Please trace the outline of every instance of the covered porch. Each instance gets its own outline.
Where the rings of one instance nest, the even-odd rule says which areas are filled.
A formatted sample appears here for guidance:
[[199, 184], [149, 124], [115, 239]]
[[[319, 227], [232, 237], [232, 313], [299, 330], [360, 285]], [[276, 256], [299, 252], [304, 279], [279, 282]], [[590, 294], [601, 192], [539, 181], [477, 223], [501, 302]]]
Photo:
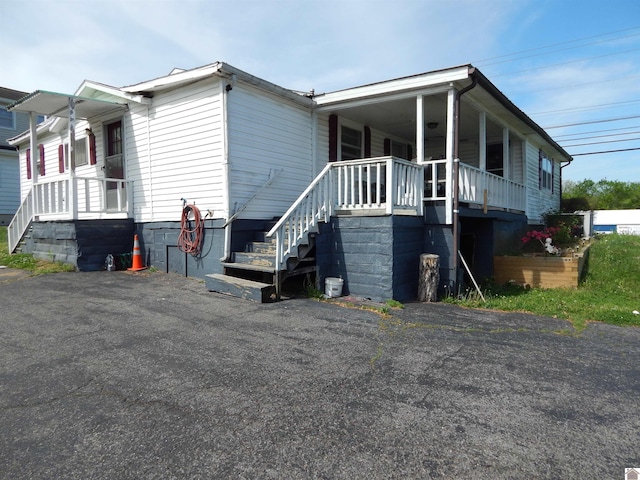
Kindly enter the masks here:
[[[522, 131], [533, 133], [533, 129], [514, 114], [512, 104], [505, 98], [496, 100], [497, 90], [477, 72], [461, 67], [447, 72], [439, 72], [421, 77], [410, 77], [351, 90], [348, 95], [340, 92], [318, 97], [318, 116], [327, 115], [337, 117], [332, 128], [330, 119], [329, 148], [337, 150], [334, 160], [366, 158], [371, 150], [381, 150], [384, 143], [384, 155], [394, 156], [420, 166], [423, 176], [421, 189], [426, 206], [433, 204], [444, 204], [446, 213], [445, 225], [453, 224], [454, 203], [459, 202], [473, 208], [494, 209], [525, 213], [527, 204], [525, 182], [526, 163], [525, 140]], [[335, 147], [331, 146], [331, 128], [335, 129]], [[360, 127], [360, 139], [353, 140]]]
[[[77, 121], [84, 120], [90, 145], [84, 145], [80, 155], [89, 155], [91, 165], [96, 163], [97, 150], [89, 119], [108, 113], [123, 112], [128, 108], [126, 103], [116, 102], [45, 91], [36, 91], [9, 106], [10, 110], [28, 113], [30, 117], [30, 130], [12, 141], [17, 145], [22, 138], [29, 140], [25, 155], [19, 157], [26, 160], [27, 172], [27, 182], [21, 181], [21, 204], [8, 228], [9, 251], [14, 252], [32, 222], [91, 220], [119, 220], [132, 218], [131, 186], [124, 176], [121, 168], [119, 178], [110, 178], [110, 171], [102, 170], [94, 176], [76, 176], [76, 135]], [[58, 172], [52, 171], [45, 177], [44, 163], [46, 135], [56, 134], [63, 139], [66, 126], [66, 142], [58, 144]], [[122, 166], [123, 152], [119, 152], [113, 160]], [[39, 116], [45, 116], [45, 123], [36, 124]]]

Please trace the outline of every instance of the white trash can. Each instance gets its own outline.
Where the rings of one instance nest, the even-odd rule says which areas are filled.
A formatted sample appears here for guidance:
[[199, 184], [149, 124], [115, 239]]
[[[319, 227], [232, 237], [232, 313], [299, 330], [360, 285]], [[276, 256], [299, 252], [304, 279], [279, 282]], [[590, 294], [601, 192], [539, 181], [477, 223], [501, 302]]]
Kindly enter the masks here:
[[340, 297], [342, 295], [343, 283], [343, 278], [327, 277], [325, 280], [325, 295], [330, 298]]

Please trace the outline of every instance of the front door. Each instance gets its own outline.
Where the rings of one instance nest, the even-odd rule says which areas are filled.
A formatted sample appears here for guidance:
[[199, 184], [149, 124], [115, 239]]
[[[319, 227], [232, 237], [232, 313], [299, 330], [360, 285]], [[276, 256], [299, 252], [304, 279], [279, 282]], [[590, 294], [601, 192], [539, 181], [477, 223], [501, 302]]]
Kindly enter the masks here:
[[[121, 120], [113, 123], [106, 125], [105, 134], [106, 146], [105, 169], [105, 177], [112, 179], [124, 179], [124, 164], [123, 145], [122, 124]], [[107, 210], [123, 209], [126, 203], [126, 192], [124, 182], [106, 182], [106, 204]]]

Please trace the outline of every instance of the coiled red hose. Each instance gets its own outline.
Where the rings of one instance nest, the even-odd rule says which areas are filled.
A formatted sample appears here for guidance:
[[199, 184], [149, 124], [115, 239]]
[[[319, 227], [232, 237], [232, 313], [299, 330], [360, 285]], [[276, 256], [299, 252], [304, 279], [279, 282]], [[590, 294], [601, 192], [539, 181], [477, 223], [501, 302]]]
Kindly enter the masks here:
[[182, 213], [180, 234], [178, 238], [178, 247], [182, 252], [197, 256], [201, 253], [204, 229], [203, 230], [204, 221], [199, 210], [195, 205], [188, 204], [184, 206]]

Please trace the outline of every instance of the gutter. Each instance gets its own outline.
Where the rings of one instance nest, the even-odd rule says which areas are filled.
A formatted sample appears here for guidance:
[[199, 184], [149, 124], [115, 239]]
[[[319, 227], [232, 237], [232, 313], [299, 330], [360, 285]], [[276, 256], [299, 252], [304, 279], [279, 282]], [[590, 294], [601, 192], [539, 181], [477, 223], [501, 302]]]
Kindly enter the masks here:
[[478, 80], [476, 74], [476, 68], [470, 67], [469, 72], [472, 82], [471, 84], [456, 92], [454, 107], [455, 111], [454, 118], [454, 138], [453, 153], [454, 159], [453, 178], [454, 182], [453, 187], [454, 192], [453, 205], [453, 246], [454, 274], [456, 290], [458, 286], [459, 254], [459, 185], [459, 166], [460, 162], [459, 155], [460, 115], [461, 97], [466, 93], [476, 87]]
[[230, 221], [231, 215], [231, 202], [229, 162], [228, 117], [228, 103], [227, 96], [233, 87], [232, 83], [224, 84], [227, 82], [221, 81], [224, 86], [221, 90], [222, 102], [223, 128], [223, 143], [224, 141], [223, 152], [223, 203], [225, 223], [224, 228], [224, 238], [223, 255], [220, 259], [221, 262], [228, 262], [231, 256], [231, 230], [232, 226]]

